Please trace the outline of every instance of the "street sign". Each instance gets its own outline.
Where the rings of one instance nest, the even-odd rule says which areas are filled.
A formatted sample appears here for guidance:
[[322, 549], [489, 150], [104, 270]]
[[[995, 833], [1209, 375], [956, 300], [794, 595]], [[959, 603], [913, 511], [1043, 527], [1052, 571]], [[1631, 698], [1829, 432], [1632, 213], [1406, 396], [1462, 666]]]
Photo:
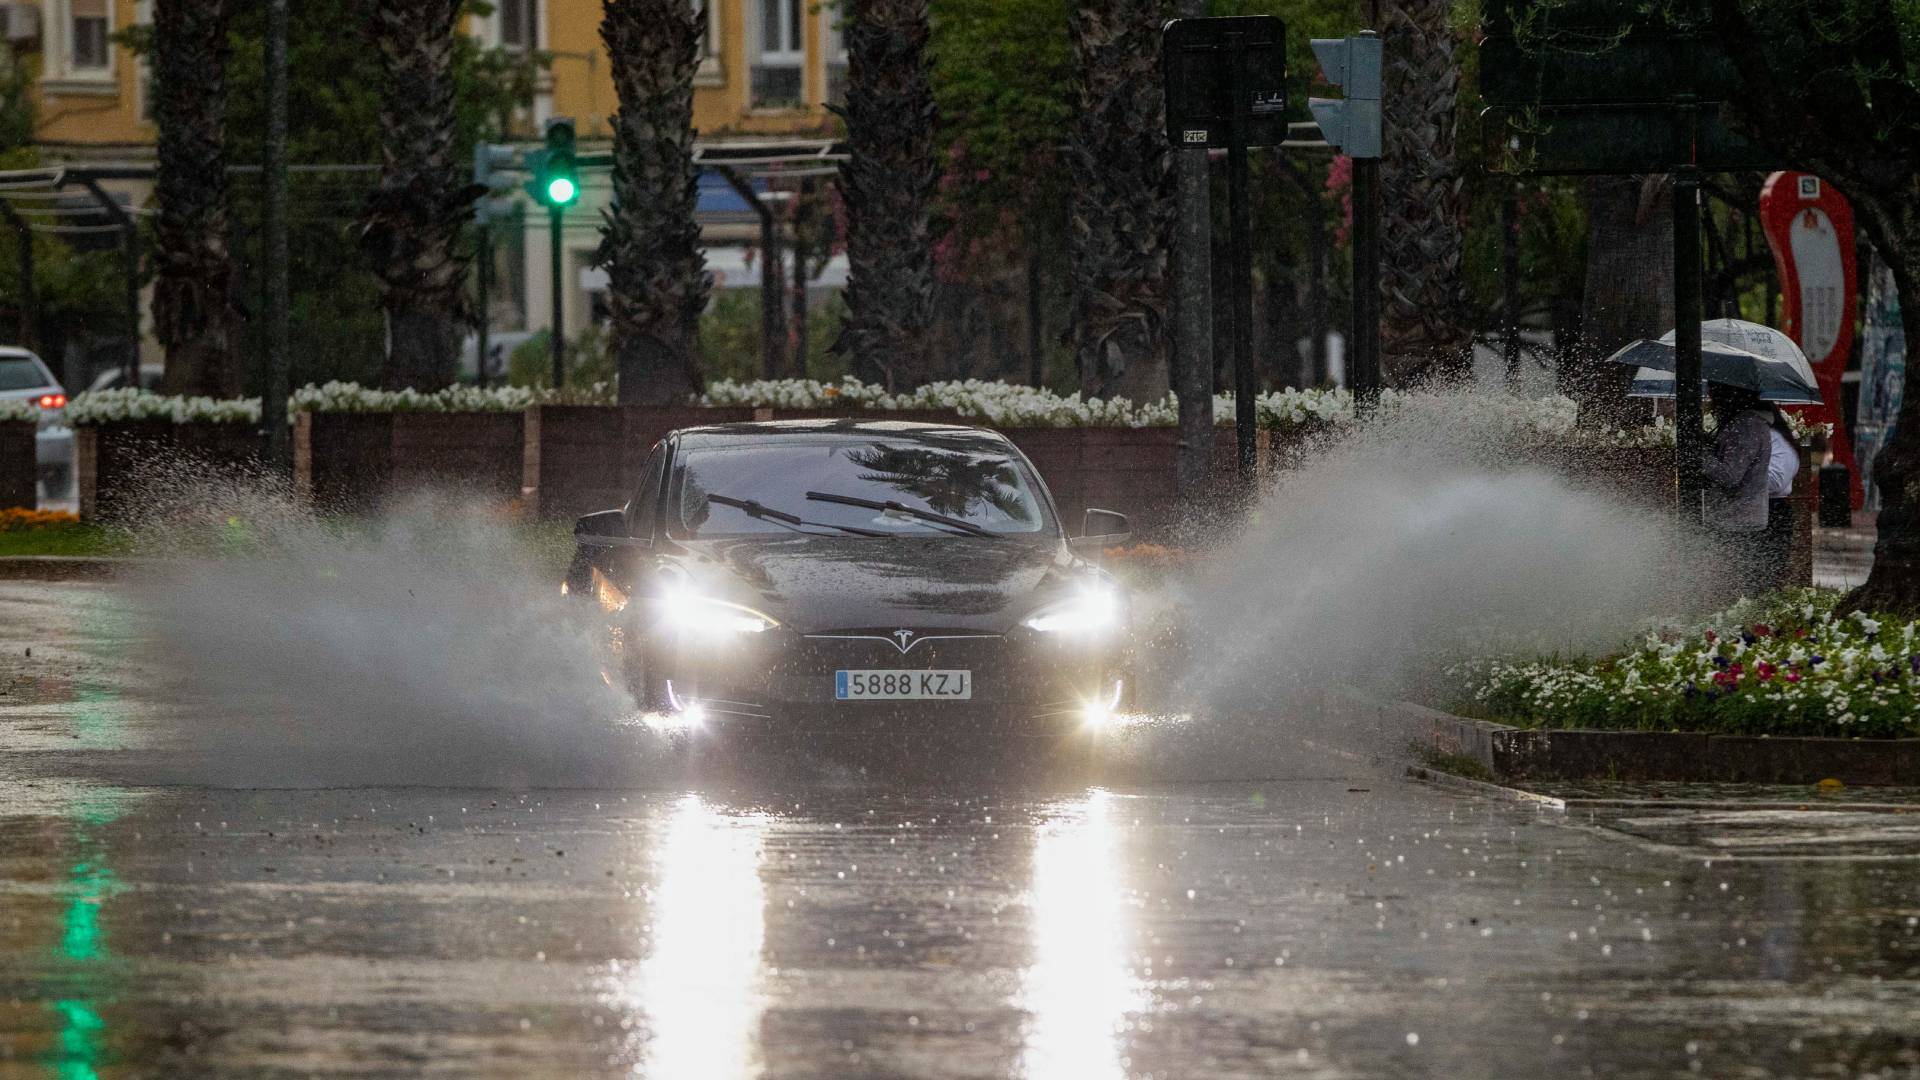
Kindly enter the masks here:
[[1311, 39], [1311, 46], [1328, 83], [1344, 91], [1344, 99], [1309, 98], [1308, 106], [1327, 143], [1352, 159], [1377, 159], [1381, 152], [1381, 114], [1382, 50], [1381, 39], [1369, 32], [1338, 39]]
[[1629, 174], [1692, 167], [1704, 171], [1772, 169], [1783, 163], [1728, 128], [1721, 120], [1722, 105], [1742, 92], [1741, 78], [1722, 42], [1711, 33], [1711, 0], [1487, 0], [1483, 39], [1479, 51], [1481, 93], [1489, 108], [1482, 113], [1481, 142], [1494, 171], [1520, 175]]
[[1782, 328], [1801, 348], [1814, 370], [1824, 404], [1795, 410], [1834, 425], [1830, 444], [1835, 456], [1850, 471], [1853, 506], [1860, 509], [1864, 499], [1864, 488], [1845, 420], [1842, 396], [1842, 376], [1853, 352], [1854, 326], [1858, 301], [1854, 215], [1845, 196], [1815, 175], [1783, 170], [1768, 177], [1759, 196], [1759, 218], [1776, 266], [1784, 307]]
[[1175, 19], [1163, 28], [1162, 59], [1169, 143], [1177, 147], [1226, 148], [1230, 143], [1229, 122], [1235, 103], [1233, 56], [1238, 47], [1244, 82], [1236, 115], [1247, 146], [1273, 146], [1287, 140], [1286, 101], [1285, 26], [1274, 15]]

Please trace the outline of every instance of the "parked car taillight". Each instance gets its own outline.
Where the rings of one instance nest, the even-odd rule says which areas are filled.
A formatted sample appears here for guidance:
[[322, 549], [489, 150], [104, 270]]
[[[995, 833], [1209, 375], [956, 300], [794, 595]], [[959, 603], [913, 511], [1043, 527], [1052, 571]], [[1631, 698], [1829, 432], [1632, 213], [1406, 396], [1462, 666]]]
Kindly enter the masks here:
[[68, 402], [67, 396], [63, 393], [42, 394], [37, 400], [37, 404], [44, 409], [60, 409], [65, 407]]

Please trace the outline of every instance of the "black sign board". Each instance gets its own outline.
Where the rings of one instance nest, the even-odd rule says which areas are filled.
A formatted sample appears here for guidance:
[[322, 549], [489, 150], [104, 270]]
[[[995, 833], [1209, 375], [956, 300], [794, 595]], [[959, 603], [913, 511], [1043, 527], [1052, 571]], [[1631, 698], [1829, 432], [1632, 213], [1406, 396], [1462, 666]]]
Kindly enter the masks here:
[[1781, 159], [1730, 130], [1720, 119], [1720, 105], [1708, 104], [1689, 109], [1663, 103], [1643, 105], [1542, 106], [1535, 108], [1493, 107], [1480, 114], [1482, 148], [1491, 171], [1514, 175], [1561, 175], [1658, 173], [1689, 165], [1706, 172], [1761, 171], [1785, 167]]
[[1232, 55], [1237, 44], [1242, 59], [1245, 93], [1238, 110], [1244, 146], [1275, 146], [1287, 139], [1286, 100], [1285, 26], [1273, 15], [1175, 19], [1164, 26], [1162, 55], [1163, 77], [1166, 89], [1168, 136], [1172, 145], [1188, 147], [1228, 147], [1228, 117], [1234, 105]]
[[1481, 92], [1490, 106], [1482, 115], [1482, 143], [1495, 171], [1531, 175], [1663, 172], [1686, 165], [1711, 172], [1774, 168], [1783, 164], [1728, 128], [1721, 120], [1722, 104], [1742, 91], [1739, 76], [1720, 40], [1711, 33], [1710, 0], [1485, 0], [1485, 34], [1479, 56]]

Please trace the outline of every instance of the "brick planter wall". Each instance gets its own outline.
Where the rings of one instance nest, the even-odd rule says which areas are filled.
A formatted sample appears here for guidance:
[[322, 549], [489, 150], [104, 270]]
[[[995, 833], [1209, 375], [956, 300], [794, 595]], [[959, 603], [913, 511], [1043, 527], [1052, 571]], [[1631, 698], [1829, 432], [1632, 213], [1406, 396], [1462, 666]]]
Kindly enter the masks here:
[[164, 421], [139, 421], [75, 427], [75, 454], [80, 517], [87, 521], [110, 520], [125, 513], [128, 493], [147, 467], [159, 467], [179, 475], [181, 461], [218, 471], [257, 466], [264, 451], [264, 437], [255, 425], [240, 423], [172, 423]]
[[[1170, 539], [1182, 525], [1182, 511], [1176, 496], [1176, 456], [1179, 434], [1176, 428], [1087, 428], [1010, 428], [1003, 431], [1032, 461], [1052, 493], [1069, 536], [1079, 534], [1085, 510], [1095, 507], [1127, 514], [1136, 539]], [[1208, 495], [1223, 495], [1232, 492], [1238, 451], [1232, 428], [1216, 428]], [[1256, 433], [1257, 466], [1264, 472], [1271, 459], [1271, 437], [1264, 431]]]
[[747, 407], [666, 407], [541, 405], [526, 410], [521, 484], [528, 511], [539, 519], [565, 519], [625, 505], [636, 486], [648, 450], [665, 434], [677, 428], [764, 419], [768, 412]]
[[[761, 419], [864, 418], [925, 422], [970, 423], [954, 413], [942, 411], [894, 412], [687, 407], [537, 406], [528, 411], [523, 486], [529, 510], [542, 519], [563, 519], [623, 505], [637, 484], [646, 453], [657, 439], [676, 428]], [[1085, 509], [1096, 507], [1128, 514], [1137, 535], [1164, 538], [1179, 522], [1174, 496], [1176, 430], [1171, 428], [1015, 428], [1004, 433], [1032, 459], [1054, 495], [1069, 533], [1077, 535]], [[1232, 429], [1217, 429], [1214, 453], [1215, 474], [1224, 484], [1232, 475], [1235, 447]], [[1264, 465], [1270, 440], [1263, 431], [1259, 443]]]
[[37, 426], [33, 420], [0, 422], [0, 509], [15, 508], [34, 508], [37, 504], [37, 451], [36, 440]]
[[326, 510], [368, 509], [399, 493], [431, 487], [456, 488], [489, 500], [508, 501], [521, 496], [524, 417], [517, 412], [401, 413], [300, 413], [294, 419], [294, 490]]

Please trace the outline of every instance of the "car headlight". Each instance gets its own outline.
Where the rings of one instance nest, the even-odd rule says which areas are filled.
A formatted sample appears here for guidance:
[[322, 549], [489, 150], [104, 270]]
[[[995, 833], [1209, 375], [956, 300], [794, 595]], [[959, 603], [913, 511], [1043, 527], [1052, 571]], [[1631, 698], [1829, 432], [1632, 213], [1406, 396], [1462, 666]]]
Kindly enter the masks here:
[[1023, 620], [1023, 626], [1041, 633], [1083, 637], [1099, 636], [1111, 632], [1120, 626], [1123, 616], [1123, 605], [1116, 590], [1102, 587], [1084, 591], [1071, 598], [1044, 606]]
[[709, 637], [731, 637], [736, 635], [761, 633], [778, 625], [777, 620], [745, 606], [705, 596], [685, 586], [675, 586], [661, 594], [658, 610], [662, 621], [671, 628], [691, 634]]

